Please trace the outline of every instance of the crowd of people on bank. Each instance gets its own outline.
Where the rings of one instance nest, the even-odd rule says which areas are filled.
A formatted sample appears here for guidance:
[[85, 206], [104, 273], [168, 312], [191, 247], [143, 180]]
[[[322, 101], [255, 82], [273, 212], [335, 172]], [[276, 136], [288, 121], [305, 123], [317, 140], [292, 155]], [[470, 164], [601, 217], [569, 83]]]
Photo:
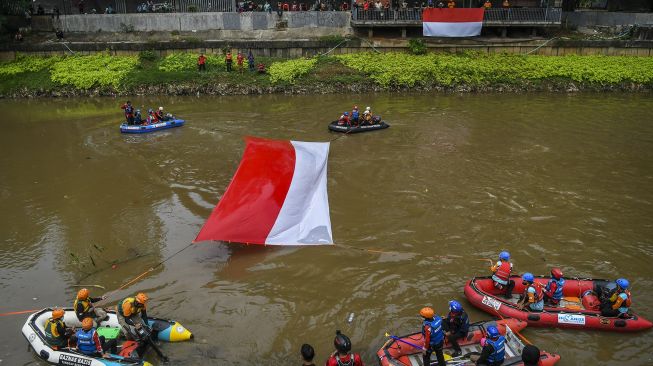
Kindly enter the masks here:
[[[266, 67], [264, 63], [260, 62], [258, 64], [255, 62], [255, 58], [252, 52], [250, 50], [246, 59], [243, 53], [239, 51], [236, 56], [235, 61], [239, 72], [244, 72], [244, 64], [246, 60], [248, 67], [249, 72], [256, 72], [260, 74], [266, 74]], [[233, 69], [234, 58], [230, 50], [225, 54], [225, 61], [226, 71], [230, 72], [234, 70]], [[203, 52], [198, 58], [197, 63], [198, 71], [206, 71], [206, 65], [207, 59]]]
[[164, 108], [161, 106], [156, 110], [149, 108], [145, 117], [142, 114], [140, 109], [135, 109], [132, 105], [130, 101], [128, 101], [120, 107], [124, 110], [126, 123], [129, 125], [148, 125], [160, 122], [170, 121], [175, 118], [169, 113], [164, 112]]

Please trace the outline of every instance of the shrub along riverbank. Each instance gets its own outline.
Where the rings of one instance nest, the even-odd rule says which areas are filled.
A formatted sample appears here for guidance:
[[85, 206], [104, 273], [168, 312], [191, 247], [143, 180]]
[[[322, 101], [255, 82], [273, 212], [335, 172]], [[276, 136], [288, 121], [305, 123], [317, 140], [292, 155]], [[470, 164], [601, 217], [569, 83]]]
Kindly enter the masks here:
[[418, 90], [470, 91], [605, 90], [653, 90], [653, 57], [603, 56], [548, 56], [490, 55], [475, 53], [414, 55], [406, 53], [362, 53], [288, 60], [257, 57], [256, 62], [262, 62], [268, 67], [266, 75], [247, 71], [246, 61], [244, 73], [240, 73], [234, 61], [234, 71], [228, 73], [222, 56], [207, 55], [207, 72], [197, 72], [197, 53], [175, 53], [159, 59], [153, 52], [144, 51], [138, 56], [114, 56], [104, 53], [87, 56], [46, 57], [22, 56], [14, 61], [0, 64], [0, 96], [7, 97], [106, 95], [165, 94], [180, 95], [202, 93], [209, 94], [326, 93], [347, 91]]

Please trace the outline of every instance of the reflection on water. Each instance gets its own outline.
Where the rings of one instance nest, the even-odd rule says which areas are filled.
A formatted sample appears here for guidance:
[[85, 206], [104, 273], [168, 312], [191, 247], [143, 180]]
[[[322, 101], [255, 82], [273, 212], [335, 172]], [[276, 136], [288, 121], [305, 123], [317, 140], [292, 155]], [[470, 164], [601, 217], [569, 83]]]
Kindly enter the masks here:
[[[97, 284], [113, 290], [189, 244], [226, 188], [241, 158], [244, 135], [323, 142], [334, 138], [325, 125], [355, 103], [370, 105], [393, 126], [386, 131], [341, 137], [331, 144], [328, 184], [334, 240], [344, 247], [278, 248], [219, 243], [196, 243], [132, 286], [117, 292], [110, 303], [139, 290], [152, 294], [151, 313], [164, 317], [174, 317], [197, 335], [193, 343], [162, 345], [177, 364], [195, 365], [207, 359], [212, 363], [273, 365], [298, 362], [299, 347], [305, 342], [315, 345], [320, 363], [330, 353], [336, 328], [347, 334], [370, 365], [387, 332], [403, 334], [419, 329], [418, 309], [427, 304], [444, 314], [448, 299], [463, 300], [462, 287], [471, 276], [487, 272], [485, 258], [494, 258], [501, 249], [511, 250], [517, 272], [547, 273], [554, 264], [570, 275], [604, 278], [627, 277], [634, 283], [635, 310], [653, 319], [653, 296], [645, 291], [651, 287], [653, 189], [653, 128], [650, 117], [653, 101], [649, 95], [381, 95], [362, 96], [280, 96], [132, 99], [133, 104], [144, 108], [162, 106], [188, 121], [184, 127], [141, 136], [119, 135], [120, 99], [105, 99], [0, 101], [6, 117], [0, 137], [0, 239], [0, 287], [5, 295], [0, 312], [71, 304], [78, 283]], [[526, 329], [525, 336], [546, 350], [561, 353], [564, 365], [579, 365], [595, 358], [601, 366], [625, 361], [630, 365], [650, 364], [651, 332], [634, 335], [564, 331], [556, 329]], [[5, 330], [0, 337], [0, 358], [7, 364], [41, 364], [34, 354], [24, 352], [24, 341], [18, 336], [24, 317], [0, 317]], [[488, 319], [487, 315], [467, 306], [473, 320]], [[376, 249], [375, 254], [345, 247]], [[345, 320], [352, 311], [356, 315], [351, 325]]]

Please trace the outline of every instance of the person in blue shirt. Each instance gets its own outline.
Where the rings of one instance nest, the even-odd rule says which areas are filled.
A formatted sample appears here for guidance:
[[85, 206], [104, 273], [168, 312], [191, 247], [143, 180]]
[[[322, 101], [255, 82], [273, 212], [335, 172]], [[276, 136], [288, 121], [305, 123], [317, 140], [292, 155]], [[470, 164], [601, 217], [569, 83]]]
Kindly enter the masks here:
[[563, 287], [565, 282], [562, 271], [558, 268], [552, 268], [551, 273], [551, 278], [548, 282], [543, 291], [545, 302], [554, 306], [558, 305], [563, 296]]
[[499, 332], [497, 326], [489, 326], [487, 329], [487, 336], [480, 356], [476, 362], [476, 365], [495, 366], [499, 366], [504, 362], [505, 356], [505, 339]]
[[458, 339], [465, 339], [467, 336], [469, 328], [469, 321], [467, 313], [464, 310], [462, 306], [458, 301], [453, 300], [449, 302], [449, 307], [450, 311], [446, 318], [444, 318], [443, 324], [443, 329], [448, 340], [454, 350], [452, 357], [457, 357], [461, 355], [462, 351], [458, 343]]
[[83, 319], [82, 324], [82, 329], [78, 330], [75, 335], [77, 348], [83, 354], [95, 357], [100, 356], [108, 359], [111, 355], [105, 351], [109, 350], [115, 354], [117, 351], [116, 340], [112, 339], [105, 342], [104, 336], [98, 336], [98, 334], [93, 326], [93, 319], [88, 317]]
[[437, 359], [437, 365], [440, 366], [446, 365], [446, 362], [444, 358], [443, 348], [444, 342], [444, 332], [442, 328], [442, 320], [439, 316], [435, 316], [434, 310], [429, 307], [425, 307], [420, 310], [420, 314], [423, 318], [423, 322], [421, 331], [424, 338], [423, 361], [423, 365], [431, 365], [430, 360], [431, 354], [435, 351]]
[[355, 104], [354, 106], [351, 113], [351, 120], [352, 124], [357, 125], [359, 125], [359, 110], [357, 106]]

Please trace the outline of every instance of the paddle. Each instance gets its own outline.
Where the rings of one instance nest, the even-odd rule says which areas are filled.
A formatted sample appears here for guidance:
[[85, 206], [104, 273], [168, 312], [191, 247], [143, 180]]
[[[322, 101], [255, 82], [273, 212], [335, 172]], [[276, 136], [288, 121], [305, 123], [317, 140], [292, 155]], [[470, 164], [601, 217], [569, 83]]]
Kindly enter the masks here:
[[390, 335], [389, 333], [385, 333], [385, 336], [395, 340], [409, 345], [413, 347], [421, 350], [425, 350], [425, 348], [416, 344], [406, 341], [394, 335]]

